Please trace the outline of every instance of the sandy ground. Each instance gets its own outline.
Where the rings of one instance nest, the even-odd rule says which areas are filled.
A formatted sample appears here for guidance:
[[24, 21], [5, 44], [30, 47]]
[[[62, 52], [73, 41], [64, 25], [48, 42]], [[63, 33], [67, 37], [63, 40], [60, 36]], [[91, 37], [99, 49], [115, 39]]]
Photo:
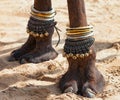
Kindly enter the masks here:
[[[61, 93], [58, 87], [58, 82], [62, 74], [66, 72], [68, 64], [65, 58], [63, 58], [61, 54], [64, 43], [65, 31], [66, 25], [68, 24], [68, 20], [67, 3], [62, 0], [53, 0], [53, 5], [57, 12], [55, 19], [59, 22], [57, 26], [62, 30], [61, 35], [61, 41], [58, 47], [55, 48], [60, 55], [54, 60], [48, 61], [43, 63], [35, 64], [30, 63], [21, 65], [17, 62], [9, 62], [7, 61], [11, 51], [15, 49], [20, 47], [26, 40], [28, 36], [26, 33], [26, 26], [29, 16], [30, 7], [33, 1], [31, 0], [0, 0], [0, 100], [89, 100], [89, 99], [81, 96], [70, 93], [62, 94]], [[96, 66], [104, 76], [106, 81], [106, 86], [103, 93], [98, 95], [94, 98], [90, 100], [120, 100], [120, 12], [119, 14], [120, 8], [120, 0], [86, 0], [86, 7], [88, 19], [88, 23], [92, 24], [94, 27], [96, 41], [95, 45], [97, 54]], [[53, 42], [54, 48], [58, 38], [55, 32]]]

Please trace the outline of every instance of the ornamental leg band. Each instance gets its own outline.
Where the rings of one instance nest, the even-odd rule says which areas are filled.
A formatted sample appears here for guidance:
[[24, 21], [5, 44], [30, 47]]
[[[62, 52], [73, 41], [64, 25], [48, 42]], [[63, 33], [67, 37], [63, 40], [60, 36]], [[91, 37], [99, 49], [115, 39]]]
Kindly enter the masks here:
[[93, 37], [89, 37], [89, 38], [82, 40], [76, 40], [66, 39], [64, 47], [63, 57], [64, 56], [68, 57], [66, 58], [70, 58], [70, 57], [74, 59], [81, 58], [82, 59], [86, 57], [87, 57], [92, 54], [92, 50], [90, 50], [90, 48], [93, 44], [95, 39]]
[[31, 16], [28, 22], [27, 29], [27, 33], [35, 37], [43, 38], [48, 36], [51, 34], [46, 30], [52, 27], [55, 27], [56, 23], [54, 20], [46, 21], [35, 19], [35, 18]]

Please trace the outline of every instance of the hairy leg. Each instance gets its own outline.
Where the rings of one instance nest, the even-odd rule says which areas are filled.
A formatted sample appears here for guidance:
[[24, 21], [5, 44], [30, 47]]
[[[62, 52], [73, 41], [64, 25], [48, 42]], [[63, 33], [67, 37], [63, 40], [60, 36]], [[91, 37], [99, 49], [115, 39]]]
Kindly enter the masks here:
[[[45, 61], [49, 61], [47, 60], [54, 59], [58, 55], [57, 53], [52, 46], [52, 36], [54, 32], [54, 28], [56, 24], [56, 21], [55, 23], [53, 17], [54, 13], [51, 5], [51, 0], [34, 0], [34, 5], [32, 10], [31, 8], [32, 14], [32, 16], [31, 16], [28, 28], [29, 32], [30, 31], [29, 33], [33, 35], [36, 41], [35, 49], [32, 51], [20, 57], [20, 60], [19, 60], [21, 64], [26, 63], [39, 63]], [[52, 16], [52, 20], [51, 17], [50, 19], [48, 15]], [[45, 17], [48, 16], [47, 18]]]
[[78, 87], [79, 83], [78, 85], [79, 79], [79, 74], [78, 63], [77, 65], [78, 62], [77, 61], [70, 58], [68, 58], [69, 67], [67, 72], [64, 74], [59, 83], [60, 88], [63, 93], [66, 92], [70, 92], [77, 93], [78, 91]]
[[85, 61], [81, 61], [84, 63], [80, 63], [79, 67], [80, 73], [84, 72], [83, 76], [81, 77], [84, 77], [84, 82], [82, 86], [83, 87], [79, 87], [79, 91], [80, 89], [79, 94], [80, 94], [87, 97], [91, 97], [89, 98], [93, 97], [98, 93], [102, 92], [104, 87], [105, 83], [104, 79], [102, 75], [95, 66], [95, 62], [96, 58], [95, 52], [93, 46], [91, 47], [92, 53], [89, 57], [88, 57], [83, 60]]
[[25, 45], [24, 43], [22, 47], [18, 49], [13, 51], [10, 56], [9, 59], [9, 61], [12, 61], [19, 60], [20, 57], [28, 53], [34, 49], [36, 44], [35, 38], [31, 35], [30, 34], [26, 42], [25, 41]]
[[52, 46], [52, 37], [54, 30], [54, 22], [51, 23], [53, 24], [49, 29], [48, 27], [46, 31], [49, 33], [49, 36], [45, 36], [44, 38], [36, 37], [35, 38], [36, 42], [36, 46], [34, 50], [25, 55], [21, 56], [20, 61], [20, 63], [23, 63], [21, 64], [26, 63], [39, 63], [45, 61], [49, 61], [47, 60], [54, 59], [56, 57], [57, 57], [58, 54], [57, 53]]
[[92, 52], [89, 56], [83, 58], [79, 58], [73, 59], [75, 58], [69, 57], [67, 58], [69, 65], [68, 71], [64, 74], [60, 81], [59, 86], [60, 84], [60, 88], [63, 93], [67, 92], [71, 92], [74, 93], [79, 94], [86, 97], [90, 97], [90, 98], [95, 96], [98, 93], [102, 92], [104, 87], [105, 83], [104, 79], [102, 75], [95, 66], [95, 53], [93, 49], [94, 48], [91, 48]]
[[[67, 58], [69, 66], [68, 70], [63, 76], [60, 81], [60, 88], [62, 92], [70, 92], [77, 93], [84, 96], [89, 97], [94, 97], [96, 93], [98, 93], [102, 91], [104, 86], [104, 79], [100, 72], [99, 72], [95, 66], [95, 61], [96, 57], [94, 48], [93, 44], [94, 42], [94, 38], [91, 36], [92, 34], [91, 28], [87, 25], [86, 15], [85, 11], [84, 0], [67, 0], [68, 2], [68, 6], [70, 23], [70, 27], [71, 28], [67, 29], [67, 38], [65, 42], [64, 49], [65, 54], [64, 54]], [[87, 31], [85, 30], [89, 30], [89, 32], [87, 35]], [[83, 34], [83, 31], [86, 32]]]

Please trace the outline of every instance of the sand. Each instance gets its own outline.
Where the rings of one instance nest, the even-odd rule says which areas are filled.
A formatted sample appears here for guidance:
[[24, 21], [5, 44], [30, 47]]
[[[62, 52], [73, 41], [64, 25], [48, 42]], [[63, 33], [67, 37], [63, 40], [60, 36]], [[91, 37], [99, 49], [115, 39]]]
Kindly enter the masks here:
[[93, 99], [86, 98], [79, 95], [76, 95], [72, 93], [67, 93], [61, 94], [61, 93], [58, 87], [58, 83], [60, 78], [66, 71], [68, 67], [67, 60], [62, 57], [62, 51], [64, 43], [65, 37], [65, 27], [69, 24], [68, 20], [68, 16], [67, 5], [66, 1], [60, 0], [53, 0], [53, 5], [57, 13], [55, 20], [58, 22], [57, 27], [63, 31], [60, 33], [61, 37], [61, 41], [58, 47], [55, 47], [58, 37], [55, 31], [53, 41], [53, 45], [59, 54], [57, 58], [43, 63], [35, 64], [30, 63], [21, 65], [17, 62], [8, 62], [8, 58], [11, 52], [16, 49], [20, 47], [26, 40], [28, 36], [26, 33], [26, 27], [29, 16], [30, 7], [34, 1], [28, 0], [0, 0], [0, 57], [0, 100], [120, 100], [120, 12], [119, 14], [120, 8], [120, 0], [86, 0], [86, 7], [87, 13], [88, 23], [94, 26], [94, 31], [96, 40], [95, 44], [97, 56], [96, 62], [96, 66], [103, 75], [105, 77], [106, 85], [103, 93], [99, 94]]

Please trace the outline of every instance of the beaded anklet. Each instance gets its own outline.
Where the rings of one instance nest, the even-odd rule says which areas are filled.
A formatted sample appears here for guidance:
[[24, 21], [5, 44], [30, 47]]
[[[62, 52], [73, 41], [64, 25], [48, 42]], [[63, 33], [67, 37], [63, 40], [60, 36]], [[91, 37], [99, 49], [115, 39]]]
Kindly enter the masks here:
[[31, 16], [28, 22], [27, 29], [27, 33], [35, 37], [43, 38], [48, 36], [51, 34], [47, 32], [47, 29], [51, 27], [54, 27], [55, 28], [58, 35], [59, 39], [56, 45], [57, 46], [59, 44], [60, 40], [60, 36], [58, 31], [60, 31], [60, 29], [58, 29], [55, 25], [58, 23], [54, 21], [54, 17], [56, 14], [55, 10], [53, 9], [52, 9], [49, 11], [40, 11], [35, 9], [33, 5], [31, 8]]
[[28, 22], [27, 29], [27, 33], [29, 33], [29, 34], [34, 36], [35, 37], [40, 37], [41, 38], [49, 36], [49, 32], [48, 34], [47, 29], [54, 26], [55, 28], [56, 22], [54, 22], [54, 20], [47, 21], [43, 21], [36, 19], [31, 16], [29, 21]]
[[54, 22], [54, 17], [56, 13], [54, 10], [54, 9], [49, 10], [51, 11], [40, 11], [35, 9], [34, 6], [31, 6], [31, 16], [28, 22], [27, 29], [27, 33], [28, 33], [33, 36], [35, 37], [39, 37], [42, 38], [46, 36], [49, 36], [49, 32], [48, 34], [47, 29], [54, 26], [55, 28], [56, 22]]
[[69, 58], [77, 59], [78, 58], [82, 58], [80, 59], [87, 57], [91, 54], [92, 54], [92, 50], [91, 52], [90, 48], [93, 44], [95, 40], [92, 36], [93, 36], [93, 27], [91, 26], [85, 26], [87, 27], [72, 28], [68, 28], [66, 29], [67, 33], [66, 32], [67, 36], [67, 40], [66, 38], [65, 42], [63, 56]]

